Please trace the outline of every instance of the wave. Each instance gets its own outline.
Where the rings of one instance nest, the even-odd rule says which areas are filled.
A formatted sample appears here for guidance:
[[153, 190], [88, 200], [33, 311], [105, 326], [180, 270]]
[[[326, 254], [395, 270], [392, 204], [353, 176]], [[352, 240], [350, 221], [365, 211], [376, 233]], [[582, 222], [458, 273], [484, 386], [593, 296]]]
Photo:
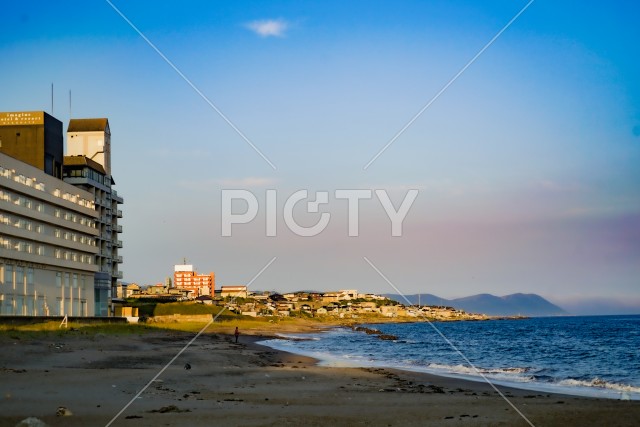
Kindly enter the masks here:
[[454, 373], [472, 375], [476, 375], [480, 374], [489, 375], [505, 374], [509, 375], [522, 374], [529, 372], [532, 369], [528, 367], [516, 367], [494, 368], [486, 368], [476, 367], [477, 369], [471, 368], [473, 367], [457, 364], [459, 365], [451, 365], [432, 363], [426, 366], [429, 368], [440, 370], [445, 370]]
[[596, 377], [591, 380], [585, 380], [567, 379], [559, 381], [558, 384], [562, 386], [579, 387], [591, 387], [610, 390], [620, 392], [632, 393], [636, 393], [640, 394], [640, 387], [636, 387], [629, 385], [611, 382]]
[[307, 336], [299, 335], [287, 334], [278, 333], [274, 334], [279, 338], [284, 339], [295, 341], [319, 341], [320, 339], [319, 337]]

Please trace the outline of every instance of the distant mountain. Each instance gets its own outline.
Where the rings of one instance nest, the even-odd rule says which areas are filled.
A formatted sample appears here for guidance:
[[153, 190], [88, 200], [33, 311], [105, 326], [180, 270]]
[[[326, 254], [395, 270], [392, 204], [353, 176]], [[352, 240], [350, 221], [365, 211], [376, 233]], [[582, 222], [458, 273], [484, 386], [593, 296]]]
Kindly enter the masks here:
[[[513, 315], [534, 316], [556, 316], [569, 314], [563, 309], [540, 296], [535, 294], [526, 294], [518, 293], [500, 297], [489, 294], [481, 294], [455, 299], [446, 299], [430, 294], [419, 295], [405, 295], [411, 304], [434, 305], [439, 305], [450, 306], [471, 313], [479, 313], [496, 316], [509, 316]], [[407, 303], [404, 297], [396, 294], [384, 294], [389, 298], [405, 304]]]

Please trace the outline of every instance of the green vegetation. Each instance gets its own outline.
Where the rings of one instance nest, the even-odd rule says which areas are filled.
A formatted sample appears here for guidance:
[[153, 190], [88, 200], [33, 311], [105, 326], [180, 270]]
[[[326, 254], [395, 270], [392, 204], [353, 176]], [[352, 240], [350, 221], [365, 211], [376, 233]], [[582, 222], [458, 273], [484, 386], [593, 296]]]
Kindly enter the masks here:
[[194, 315], [209, 314], [216, 315], [224, 308], [213, 305], [208, 305], [192, 302], [173, 302], [171, 303], [157, 304], [153, 312], [153, 316], [171, 315], [175, 314], [186, 315]]
[[[182, 315], [201, 315], [206, 314], [217, 315], [224, 308], [220, 306], [204, 304], [191, 301], [183, 302], [168, 302], [160, 300], [149, 300], [131, 299], [127, 301], [127, 306], [138, 307], [138, 316], [143, 317], [164, 316], [177, 314]], [[225, 309], [222, 316], [237, 316]]]
[[378, 308], [382, 306], [392, 306], [399, 305], [400, 303], [396, 301], [387, 298], [383, 300], [376, 300], [376, 305]]
[[59, 322], [50, 322], [21, 325], [8, 325], [0, 324], [0, 335], [7, 335], [13, 339], [32, 339], [44, 336], [60, 337], [68, 335], [95, 335], [100, 334], [107, 335], [140, 334], [154, 330], [154, 329], [146, 325], [140, 324], [116, 323], [95, 323], [89, 324], [75, 323], [70, 323], [65, 327], [61, 327]]

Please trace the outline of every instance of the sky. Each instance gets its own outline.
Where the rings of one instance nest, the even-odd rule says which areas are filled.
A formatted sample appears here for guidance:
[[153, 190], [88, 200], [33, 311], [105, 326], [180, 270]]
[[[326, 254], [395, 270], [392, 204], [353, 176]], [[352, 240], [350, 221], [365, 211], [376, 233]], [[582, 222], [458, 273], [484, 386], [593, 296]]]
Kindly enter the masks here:
[[[200, 272], [216, 272], [216, 286], [251, 283], [251, 289], [276, 291], [354, 289], [382, 293], [432, 293], [448, 299], [476, 294], [536, 293], [562, 304], [605, 298], [640, 312], [640, 76], [640, 5], [630, 2], [503, 1], [250, 2], [196, 1], [70, 1], [60, 2], [10, 2], [3, 6], [3, 25], [0, 29], [0, 111], [47, 111], [67, 125], [69, 118], [108, 117], [112, 134], [112, 172], [123, 204], [124, 281], [145, 284], [162, 282], [184, 258]], [[348, 200], [335, 198], [336, 190], [377, 190], [384, 190], [397, 209], [411, 188], [419, 193], [403, 220], [401, 236], [392, 236], [390, 220], [376, 195], [359, 201], [359, 236], [348, 236]], [[259, 208], [253, 222], [232, 225], [232, 236], [222, 236], [223, 192], [237, 188], [254, 193]], [[325, 230], [311, 238], [295, 235], [285, 221], [287, 199], [299, 190], [307, 190], [310, 197], [294, 206], [293, 218], [306, 228], [316, 223], [323, 212], [332, 215]], [[275, 190], [276, 236], [267, 236], [266, 190]], [[316, 213], [304, 208], [321, 191], [329, 194]], [[249, 205], [236, 199], [232, 213], [241, 214]]]

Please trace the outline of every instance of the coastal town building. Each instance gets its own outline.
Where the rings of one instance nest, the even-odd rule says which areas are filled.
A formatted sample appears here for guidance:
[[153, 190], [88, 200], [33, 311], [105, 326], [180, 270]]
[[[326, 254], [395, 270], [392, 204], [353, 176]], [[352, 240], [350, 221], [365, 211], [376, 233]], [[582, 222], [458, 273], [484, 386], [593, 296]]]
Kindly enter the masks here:
[[329, 292], [325, 292], [322, 296], [322, 302], [334, 302], [346, 300], [346, 301], [358, 298], [358, 294], [357, 290], [350, 289], [352, 290], [342, 290]]
[[215, 275], [213, 271], [208, 274], [199, 274], [194, 269], [193, 265], [184, 263], [186, 264], [174, 265], [174, 280], [173, 284], [175, 288], [188, 291], [189, 298], [195, 298], [206, 295], [213, 296], [215, 291]]
[[225, 298], [225, 297], [238, 298], [248, 298], [248, 293], [247, 286], [241, 285], [234, 285], [230, 286], [228, 285], [226, 286], [221, 286], [220, 291], [220, 297]]
[[[124, 201], [114, 188], [115, 182], [111, 173], [111, 134], [108, 119], [104, 118], [92, 119], [71, 119], [67, 131], [67, 154], [63, 160], [63, 177], [64, 181], [87, 191], [92, 194], [98, 216], [96, 227], [99, 233], [97, 237], [97, 246], [99, 251], [95, 258], [98, 269], [95, 276], [95, 284], [96, 292], [100, 293], [102, 299], [116, 298], [118, 282], [124, 275], [119, 269], [119, 265], [124, 261], [118, 251], [124, 246], [118, 235], [122, 232], [122, 226], [117, 223], [122, 216], [122, 211], [119, 207]], [[104, 311], [105, 307], [101, 306], [100, 315], [104, 316], [108, 314]]]

